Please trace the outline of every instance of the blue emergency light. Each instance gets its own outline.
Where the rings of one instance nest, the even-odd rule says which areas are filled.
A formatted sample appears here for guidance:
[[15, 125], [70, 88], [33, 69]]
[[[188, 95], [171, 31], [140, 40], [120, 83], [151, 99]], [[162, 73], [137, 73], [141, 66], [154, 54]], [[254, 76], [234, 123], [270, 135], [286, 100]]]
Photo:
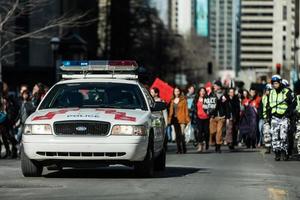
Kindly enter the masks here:
[[133, 71], [137, 70], [138, 66], [136, 62], [137, 61], [127, 60], [99, 60], [83, 61], [79, 61], [73, 60], [71, 61], [63, 61], [62, 63], [61, 70], [64, 71], [80, 72], [85, 71], [91, 72], [94, 71], [108, 71], [106, 72], [113, 71], [111, 72], [120, 71]]
[[66, 67], [71, 66], [69, 67], [74, 66], [88, 66], [89, 64], [89, 62], [87, 61], [64, 61], [63, 60], [62, 65]]

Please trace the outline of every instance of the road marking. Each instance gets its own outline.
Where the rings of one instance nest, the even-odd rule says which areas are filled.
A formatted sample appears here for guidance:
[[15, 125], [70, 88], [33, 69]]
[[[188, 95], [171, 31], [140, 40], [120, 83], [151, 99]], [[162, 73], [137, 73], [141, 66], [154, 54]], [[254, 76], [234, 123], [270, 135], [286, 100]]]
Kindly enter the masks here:
[[269, 196], [269, 200], [287, 200], [288, 198], [288, 192], [286, 190], [275, 188], [268, 188]]

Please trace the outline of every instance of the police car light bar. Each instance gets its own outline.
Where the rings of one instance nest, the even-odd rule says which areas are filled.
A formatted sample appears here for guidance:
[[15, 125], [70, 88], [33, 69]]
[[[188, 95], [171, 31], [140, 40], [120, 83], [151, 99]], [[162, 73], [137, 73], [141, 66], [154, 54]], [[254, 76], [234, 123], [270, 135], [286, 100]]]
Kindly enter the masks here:
[[60, 67], [62, 71], [76, 72], [80, 72], [85, 71], [85, 72], [100, 71], [113, 71], [111, 72], [120, 71], [126, 71], [128, 72], [137, 70], [138, 66], [136, 62], [137, 61], [127, 60], [114, 60], [110, 61], [104, 60], [93, 60], [89, 61], [64, 61], [62, 62], [62, 66]]
[[138, 79], [138, 75], [130, 74], [85, 74], [62, 74], [62, 79], [66, 80], [73, 79], [100, 79], [98, 78], [105, 79], [123, 79], [132, 80], [136, 80]]

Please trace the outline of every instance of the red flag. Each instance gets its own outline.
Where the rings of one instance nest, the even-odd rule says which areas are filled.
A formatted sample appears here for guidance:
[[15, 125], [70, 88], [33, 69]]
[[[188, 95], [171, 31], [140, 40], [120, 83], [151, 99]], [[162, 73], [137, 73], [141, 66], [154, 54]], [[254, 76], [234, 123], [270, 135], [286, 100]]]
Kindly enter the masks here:
[[160, 93], [160, 98], [166, 102], [167, 103], [169, 103], [172, 97], [174, 88], [172, 87], [167, 83], [158, 78], [156, 78], [152, 85], [150, 89], [151, 89], [155, 87], [159, 89]]

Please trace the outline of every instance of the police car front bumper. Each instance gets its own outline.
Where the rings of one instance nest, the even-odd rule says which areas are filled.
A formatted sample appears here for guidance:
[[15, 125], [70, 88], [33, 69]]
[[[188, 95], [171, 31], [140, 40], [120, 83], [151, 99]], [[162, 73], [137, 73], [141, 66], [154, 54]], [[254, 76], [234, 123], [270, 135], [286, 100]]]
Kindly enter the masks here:
[[148, 141], [148, 137], [144, 136], [120, 136], [98, 137], [60, 137], [52, 135], [24, 135], [22, 141], [23, 148], [25, 153], [29, 159], [40, 161], [49, 160], [102, 160], [111, 161], [115, 160], [126, 161], [141, 161], [145, 158], [147, 151]]

